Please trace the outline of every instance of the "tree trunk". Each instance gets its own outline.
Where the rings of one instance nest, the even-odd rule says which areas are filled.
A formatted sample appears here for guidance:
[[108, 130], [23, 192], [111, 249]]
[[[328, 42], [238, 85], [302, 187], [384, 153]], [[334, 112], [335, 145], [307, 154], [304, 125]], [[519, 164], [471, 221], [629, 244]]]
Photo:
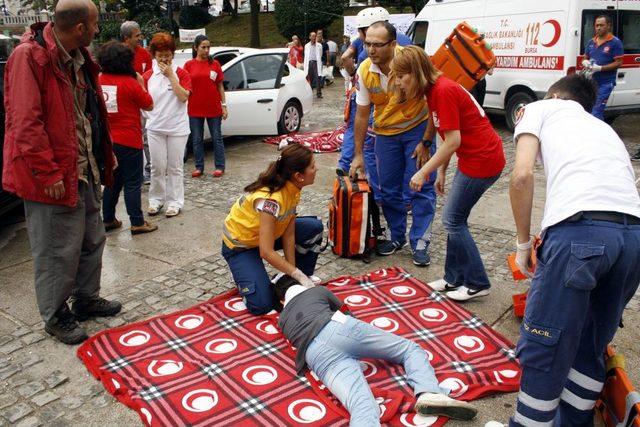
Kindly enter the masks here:
[[232, 18], [235, 19], [237, 18], [238, 14], [239, 1], [238, 0], [234, 0], [234, 7], [232, 13]]
[[250, 0], [251, 14], [251, 39], [250, 46], [254, 48], [260, 48], [259, 20], [260, 6], [260, 0]]

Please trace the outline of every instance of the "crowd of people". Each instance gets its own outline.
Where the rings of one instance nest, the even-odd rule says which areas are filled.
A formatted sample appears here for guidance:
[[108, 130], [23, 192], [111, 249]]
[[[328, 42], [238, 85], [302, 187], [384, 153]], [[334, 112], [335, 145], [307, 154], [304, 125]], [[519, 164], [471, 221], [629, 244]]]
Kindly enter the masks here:
[[[91, 0], [60, 0], [55, 7], [55, 23], [35, 23], [8, 60], [5, 83], [7, 122], [5, 146], [4, 186], [24, 199], [27, 226], [34, 263], [37, 304], [47, 332], [68, 345], [84, 341], [88, 336], [78, 322], [91, 317], [117, 315], [123, 305], [100, 297], [100, 279], [105, 232], [123, 226], [114, 213], [122, 190], [133, 235], [158, 229], [143, 217], [141, 202], [146, 156], [150, 181], [148, 215], [178, 216], [184, 204], [183, 158], [189, 134], [194, 143], [195, 179], [204, 175], [203, 128], [208, 125], [214, 144], [214, 178], [225, 174], [225, 156], [220, 127], [227, 114], [221, 65], [209, 57], [210, 40], [198, 35], [193, 45], [193, 58], [182, 68], [173, 63], [175, 40], [167, 33], [153, 34], [148, 52], [139, 46], [141, 28], [131, 20], [122, 24], [122, 40], [105, 43], [93, 58], [87, 49], [98, 29], [98, 10]], [[545, 99], [525, 106], [515, 129], [516, 156], [510, 181], [510, 199], [517, 231], [516, 264], [533, 279], [516, 353], [522, 367], [521, 388], [510, 426], [588, 425], [605, 377], [603, 355], [640, 280], [640, 199], [626, 147], [612, 128], [599, 119], [610, 87], [597, 74], [615, 70], [615, 39], [604, 32], [588, 48], [588, 67], [596, 79], [580, 73], [564, 77], [550, 88]], [[397, 32], [384, 8], [364, 8], [357, 16], [358, 39], [329, 46], [320, 30], [311, 33], [304, 47], [297, 36], [292, 37], [288, 62], [305, 70], [321, 98], [323, 67], [334, 66], [338, 54], [349, 84], [345, 113], [347, 127], [338, 173], [368, 177], [389, 228], [389, 239], [378, 241], [377, 254], [389, 256], [409, 244], [413, 263], [421, 268], [430, 264], [429, 249], [437, 195], [445, 195], [447, 170], [454, 153], [458, 161], [441, 217], [447, 236], [444, 276], [430, 286], [459, 302], [490, 295], [491, 284], [467, 222], [472, 209], [503, 173], [506, 163], [502, 142], [477, 99], [434, 67], [428, 55]], [[411, 341], [380, 330], [356, 319], [314, 274], [324, 230], [319, 218], [296, 216], [303, 188], [314, 184], [317, 171], [312, 151], [300, 145], [290, 145], [240, 194], [223, 223], [221, 252], [250, 314], [259, 315], [279, 309], [281, 331], [297, 349], [296, 369], [311, 368], [351, 414], [350, 425], [379, 426], [378, 408], [357, 361], [367, 356], [403, 364], [416, 397], [416, 412], [469, 420], [478, 412], [470, 404], [452, 399], [439, 385], [424, 349]], [[541, 160], [547, 177], [545, 210], [538, 243], [531, 235], [535, 160]], [[269, 278], [264, 261], [280, 273]], [[600, 37], [612, 47], [599, 53]], [[535, 273], [530, 267], [533, 250], [537, 257]], [[414, 217], [407, 238], [408, 212]], [[595, 24], [607, 26], [607, 20], [599, 16]]]

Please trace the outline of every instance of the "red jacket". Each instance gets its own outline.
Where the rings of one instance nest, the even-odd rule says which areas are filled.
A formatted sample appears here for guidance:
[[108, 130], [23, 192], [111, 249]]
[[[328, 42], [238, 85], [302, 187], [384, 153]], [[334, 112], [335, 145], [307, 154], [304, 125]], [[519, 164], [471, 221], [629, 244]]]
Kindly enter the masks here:
[[[58, 65], [59, 52], [54, 37], [52, 23], [36, 23], [23, 36], [20, 44], [14, 51], [7, 62], [4, 79], [5, 89], [4, 98], [6, 114], [6, 128], [4, 146], [3, 186], [6, 191], [12, 192], [27, 200], [74, 207], [77, 203], [78, 175], [77, 166], [78, 152], [73, 93], [67, 77]], [[99, 68], [85, 48], [80, 48], [89, 69], [98, 96], [104, 132], [101, 144], [104, 156], [104, 185], [110, 186], [113, 179], [113, 153], [108, 131], [107, 114], [100, 86], [97, 82]], [[61, 180], [65, 183], [65, 195], [62, 199], [56, 200], [47, 196], [43, 189]], [[34, 39], [35, 32], [42, 28], [46, 49]]]

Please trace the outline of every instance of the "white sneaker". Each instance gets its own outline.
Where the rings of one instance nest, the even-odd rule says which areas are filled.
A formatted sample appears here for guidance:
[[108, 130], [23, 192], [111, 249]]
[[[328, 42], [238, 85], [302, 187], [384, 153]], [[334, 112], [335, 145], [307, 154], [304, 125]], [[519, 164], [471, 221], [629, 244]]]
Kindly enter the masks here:
[[465, 301], [476, 298], [486, 296], [490, 294], [490, 289], [476, 290], [470, 289], [465, 286], [460, 286], [454, 290], [446, 292], [446, 296], [449, 298], [456, 301]]
[[317, 285], [321, 284], [322, 282], [322, 281], [319, 277], [315, 275], [308, 276], [314, 284]]
[[459, 286], [453, 285], [449, 283], [443, 279], [440, 279], [436, 281], [428, 284], [431, 288], [437, 291], [442, 292], [447, 292], [455, 290], [459, 288]]
[[497, 421], [492, 421], [494, 420], [487, 422], [484, 427], [507, 427], [506, 425]]
[[477, 409], [469, 403], [453, 399], [443, 394], [431, 393], [422, 393], [418, 398], [414, 408], [416, 413], [423, 415], [438, 415], [447, 417], [458, 420], [471, 420], [477, 415]]

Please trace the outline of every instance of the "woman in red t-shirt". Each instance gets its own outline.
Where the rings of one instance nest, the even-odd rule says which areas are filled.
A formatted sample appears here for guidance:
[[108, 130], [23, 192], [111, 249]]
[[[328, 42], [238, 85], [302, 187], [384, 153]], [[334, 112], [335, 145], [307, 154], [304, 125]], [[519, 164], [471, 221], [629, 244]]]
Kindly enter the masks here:
[[288, 57], [288, 62], [295, 67], [302, 68], [303, 60], [304, 48], [301, 43], [297, 35], [293, 35], [291, 40], [290, 47]]
[[425, 143], [430, 146], [436, 127], [442, 141], [436, 152], [411, 179], [410, 186], [414, 191], [420, 190], [429, 174], [437, 170], [435, 188], [439, 195], [444, 195], [446, 170], [452, 155], [456, 153], [458, 160], [457, 168], [443, 212], [443, 224], [448, 233], [444, 280], [438, 281], [433, 287], [437, 290], [447, 292], [448, 298], [463, 301], [489, 294], [490, 283], [476, 245], [469, 231], [467, 222], [470, 212], [488, 188], [498, 180], [505, 165], [505, 159], [501, 139], [495, 131], [482, 108], [462, 86], [442, 75], [434, 66], [424, 51], [417, 46], [410, 46], [397, 53], [391, 68], [396, 89], [409, 95], [422, 94], [426, 97], [430, 112], [430, 123], [425, 135]]
[[227, 111], [223, 81], [224, 76], [219, 62], [209, 56], [210, 42], [205, 35], [198, 35], [195, 39], [193, 47], [193, 59], [184, 64], [184, 69], [190, 73], [193, 91], [188, 101], [188, 111], [195, 162], [195, 170], [191, 173], [194, 178], [202, 175], [204, 171], [204, 146], [203, 142], [204, 124], [206, 119], [214, 146], [214, 153], [215, 169], [213, 173], [213, 177], [220, 177], [224, 174], [225, 166], [225, 159], [224, 144], [221, 129], [221, 121], [227, 118]]
[[125, 203], [130, 220], [132, 234], [147, 233], [156, 230], [157, 226], [145, 221], [141, 207], [141, 189], [143, 178], [143, 145], [140, 109], [148, 111], [153, 110], [153, 100], [146, 90], [141, 76], [133, 70], [133, 51], [123, 43], [113, 41], [101, 46], [97, 58], [102, 70], [99, 79], [106, 105], [113, 144], [113, 150], [119, 165], [115, 170], [113, 187], [105, 187], [103, 198], [103, 219], [106, 232], [121, 227], [123, 223], [115, 217], [115, 211], [121, 190], [124, 188]]

